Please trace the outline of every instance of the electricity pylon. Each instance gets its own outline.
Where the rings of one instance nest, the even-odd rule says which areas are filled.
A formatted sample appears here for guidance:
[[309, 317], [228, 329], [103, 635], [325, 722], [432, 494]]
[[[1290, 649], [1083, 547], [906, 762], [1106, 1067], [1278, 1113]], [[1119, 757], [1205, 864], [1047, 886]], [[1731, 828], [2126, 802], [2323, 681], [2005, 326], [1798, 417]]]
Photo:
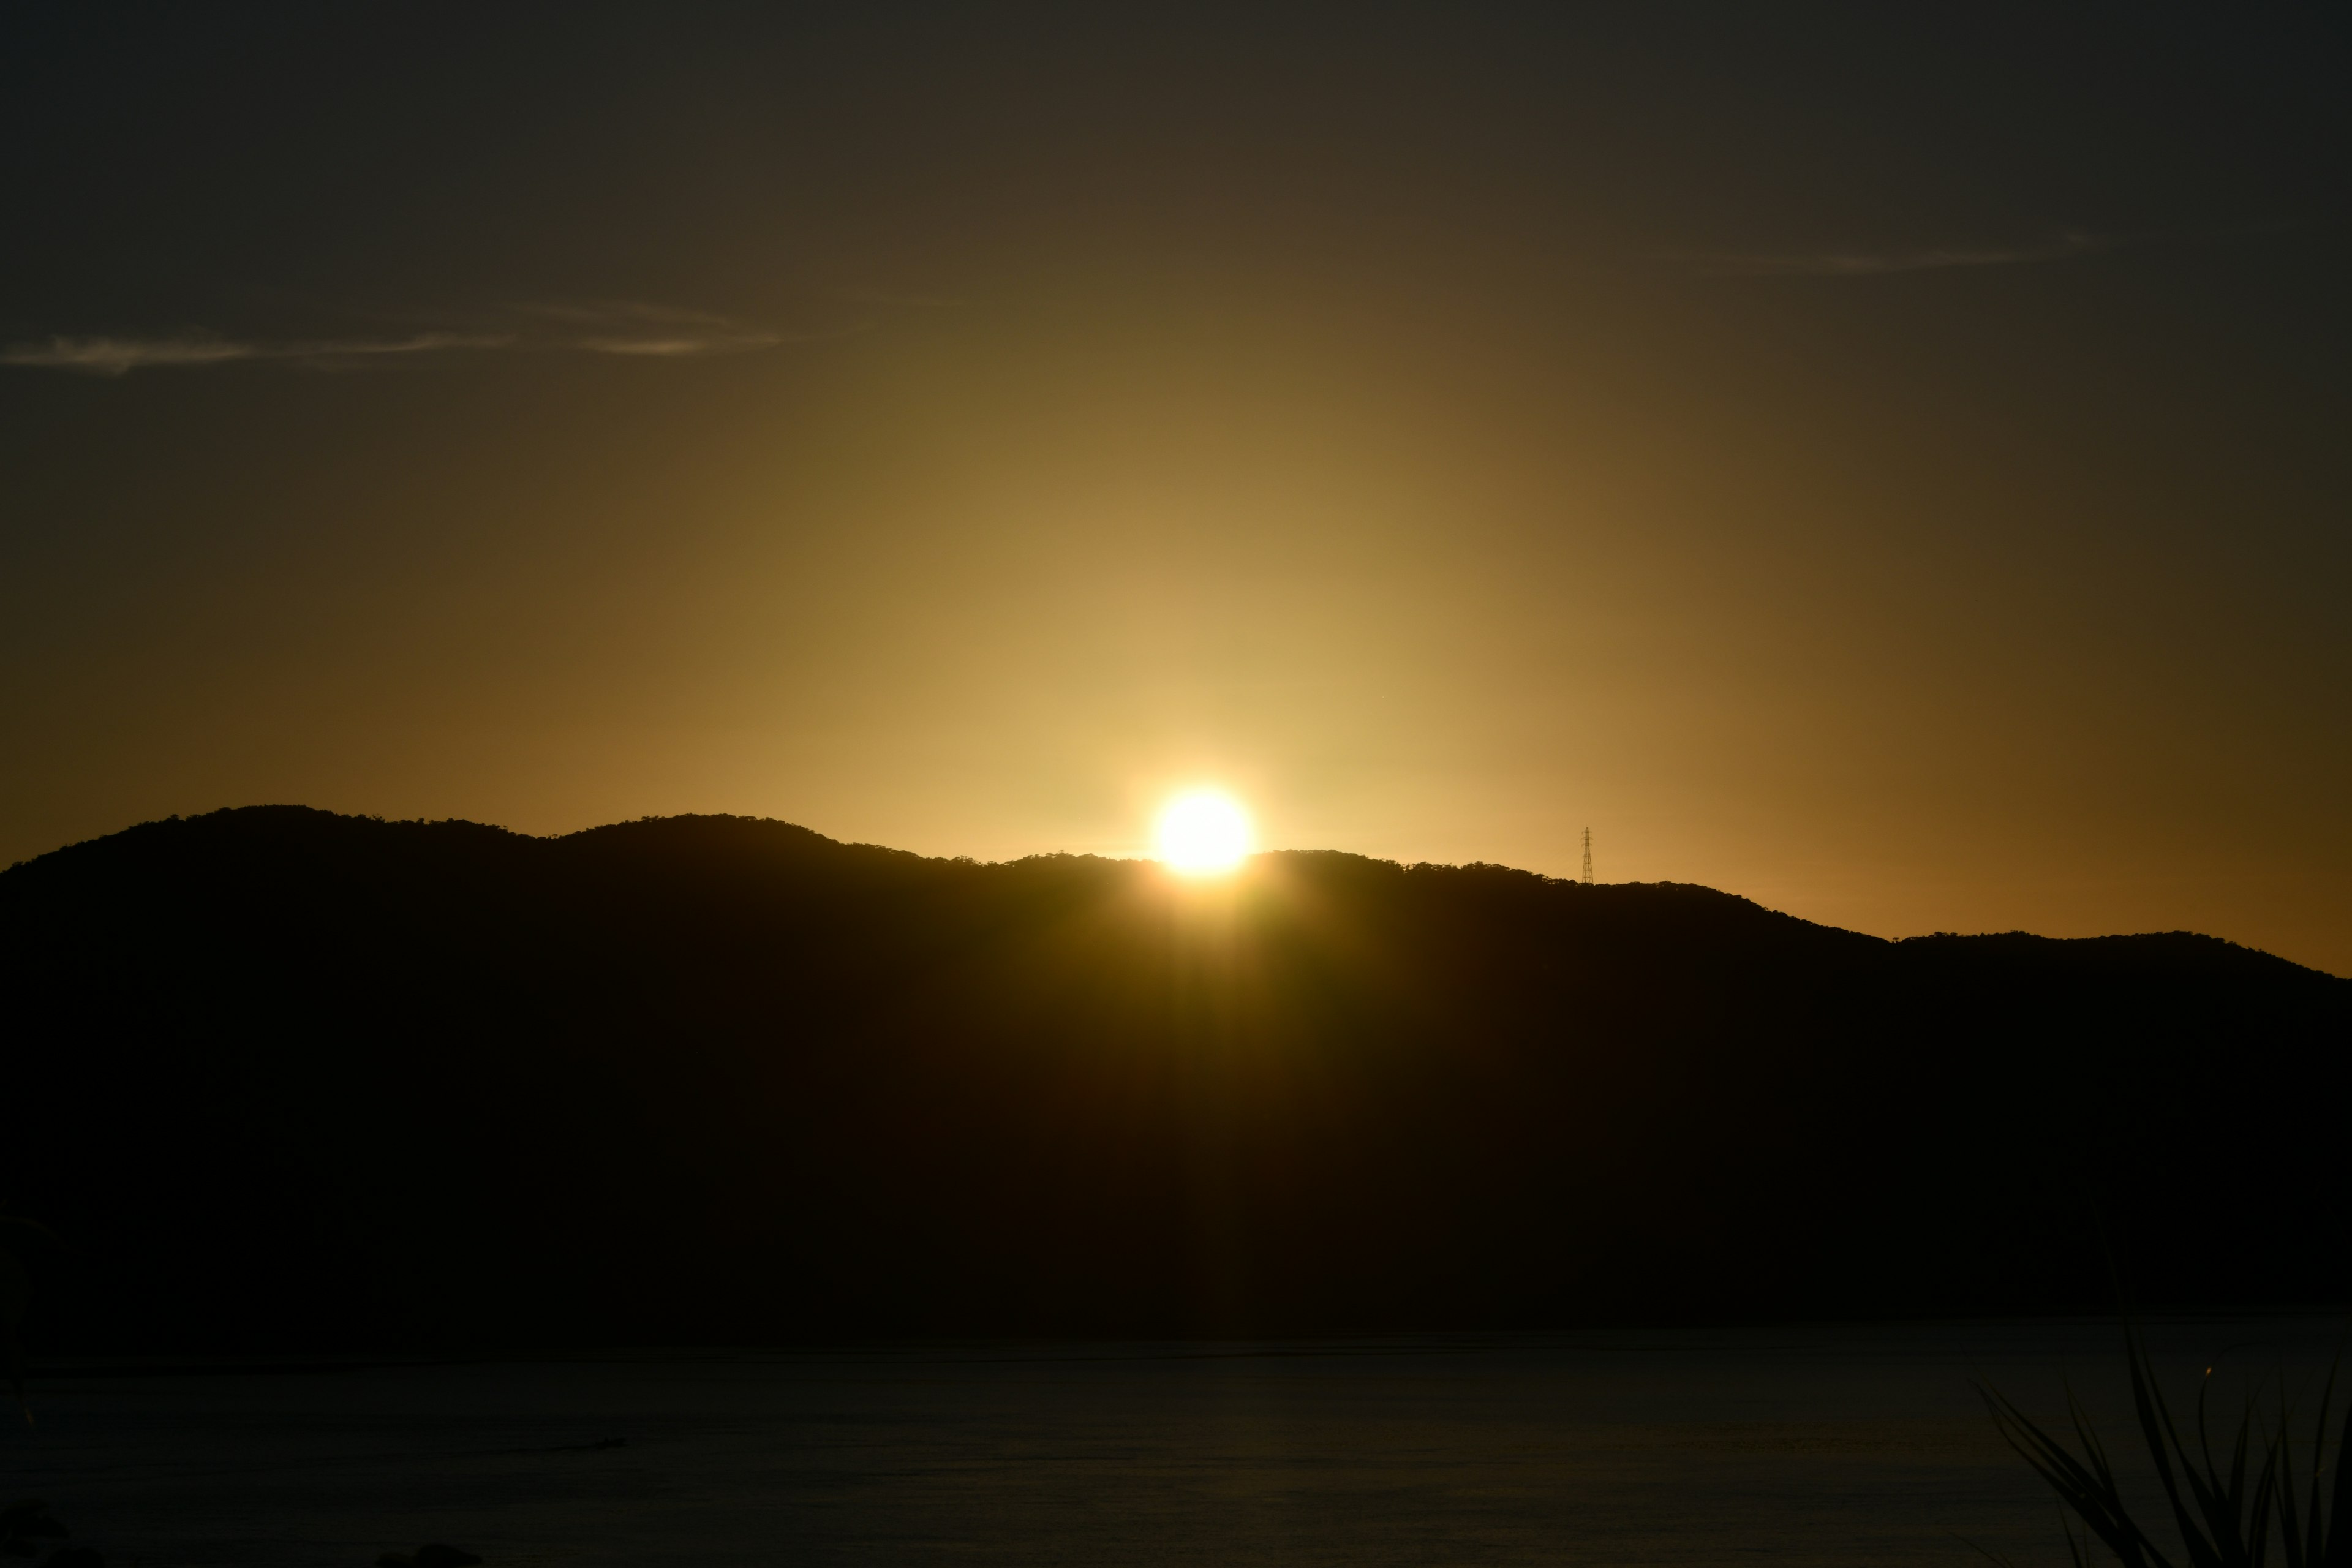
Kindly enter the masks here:
[[1588, 826], [1583, 832], [1582, 882], [1587, 885], [1592, 884], [1594, 879], [1591, 852], [1591, 831]]

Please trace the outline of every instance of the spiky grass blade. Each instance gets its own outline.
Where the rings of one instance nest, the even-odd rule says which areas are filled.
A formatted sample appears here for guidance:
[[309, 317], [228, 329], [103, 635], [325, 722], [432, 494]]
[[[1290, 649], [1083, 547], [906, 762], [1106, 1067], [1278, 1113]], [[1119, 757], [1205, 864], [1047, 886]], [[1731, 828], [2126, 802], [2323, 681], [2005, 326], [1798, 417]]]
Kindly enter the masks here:
[[[2210, 1368], [2196, 1399], [2194, 1453], [2179, 1433], [2145, 1343], [2127, 1322], [2126, 1346], [2136, 1417], [2191, 1568], [2265, 1568], [2272, 1513], [2280, 1515], [2290, 1568], [2352, 1568], [2352, 1533], [2322, 1542], [2317, 1502], [2320, 1471], [2315, 1457], [2313, 1521], [2299, 1540], [2284, 1397], [2278, 1433], [2264, 1438], [2258, 1397], [2247, 1399], [2225, 1464], [2216, 1458], [2209, 1414]], [[1975, 1384], [2006, 1442], [2053, 1488], [2062, 1506], [2062, 1524], [2069, 1511], [2127, 1568], [2172, 1568], [2162, 1549], [2125, 1504], [2111, 1464], [2077, 1396], [2067, 1389], [2068, 1414], [2080, 1448], [2079, 1457], [1988, 1385]], [[2089, 1542], [2077, 1542], [2067, 1525], [2069, 1553], [2080, 1568], [2089, 1568]], [[2335, 1488], [2338, 1499], [2352, 1495], [2352, 1485], [2339, 1461]], [[2318, 1441], [2323, 1443], [2330, 1405], [2324, 1398]], [[2346, 1437], [2352, 1442], [2352, 1408], [2347, 1408]]]
[[[2315, 1445], [2314, 1500], [2311, 1535], [2314, 1560], [2320, 1568], [2352, 1568], [2352, 1398], [2348, 1398], [2342, 1432], [2338, 1437], [2333, 1493], [2324, 1537], [2317, 1509], [2318, 1470], [2323, 1456], [2317, 1451], [2326, 1441], [2325, 1411]], [[2330, 1387], [2332, 1393], [2334, 1376], [2331, 1372]]]
[[[2175, 1473], [2173, 1456], [2181, 1447], [2169, 1412], [2150, 1369], [2144, 1366], [2146, 1352], [2134, 1331], [2126, 1327], [2126, 1351], [2136, 1412], [2145, 1442], [2149, 1450], [2193, 1568], [2223, 1568], [2219, 1560], [2194, 1524]], [[2195, 1478], [2191, 1472], [2187, 1478], [2193, 1489]], [[2183, 1454], [2181, 1470], [2189, 1471]]]
[[[2172, 1568], [2171, 1564], [2130, 1516], [2122, 1500], [2110, 1466], [2078, 1402], [2069, 1390], [2069, 1411], [2085, 1455], [2080, 1459], [2003, 1396], [1983, 1384], [1975, 1384], [2006, 1442], [2053, 1488], [2065, 1510], [2069, 1510], [2128, 1568]], [[2086, 1543], [2077, 1542], [2068, 1529], [2069, 1548], [2080, 1568], [2089, 1568]]]
[[[2204, 1397], [2200, 1387], [2199, 1415], [2200, 1450], [2207, 1460], [2202, 1471], [2181, 1439], [2144, 1343], [2135, 1329], [2126, 1324], [2126, 1348], [2137, 1415], [2192, 1568], [2252, 1568], [2263, 1560], [2267, 1538], [2271, 1491], [2275, 1480], [2275, 1449], [2255, 1487], [2255, 1505], [2249, 1532], [2242, 1463], [2231, 1481], [2224, 1481], [2211, 1461], [2204, 1433]], [[2249, 1444], [2253, 1417], [2251, 1408], [2240, 1434], [2241, 1457]], [[2184, 1482], [2189, 1495], [2186, 1501], [2181, 1494]]]

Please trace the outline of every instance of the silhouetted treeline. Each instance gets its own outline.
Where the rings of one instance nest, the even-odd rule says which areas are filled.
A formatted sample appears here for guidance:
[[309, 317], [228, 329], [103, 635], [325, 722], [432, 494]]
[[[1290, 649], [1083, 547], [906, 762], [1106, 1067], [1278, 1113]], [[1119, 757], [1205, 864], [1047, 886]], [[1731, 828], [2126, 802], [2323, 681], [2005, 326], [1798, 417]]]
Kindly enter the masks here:
[[638, 822], [546, 840], [461, 823], [412, 825], [263, 807], [142, 826], [0, 873], [6, 1044], [4, 1204], [50, 1223], [66, 1249], [47, 1264], [36, 1345], [206, 1348], [765, 1342], [843, 1333], [1292, 1331], [2110, 1307], [2103, 1231], [2145, 1303], [2311, 1303], [2352, 1296], [2346, 1173], [2352, 984], [2203, 937], [1875, 939], [1810, 924], [1696, 886], [1576, 886], [1497, 868], [1407, 868], [1333, 853], [1270, 854], [1232, 884], [1187, 887], [1148, 864], [1055, 857], [991, 867], [845, 845], [778, 823], [708, 816]]

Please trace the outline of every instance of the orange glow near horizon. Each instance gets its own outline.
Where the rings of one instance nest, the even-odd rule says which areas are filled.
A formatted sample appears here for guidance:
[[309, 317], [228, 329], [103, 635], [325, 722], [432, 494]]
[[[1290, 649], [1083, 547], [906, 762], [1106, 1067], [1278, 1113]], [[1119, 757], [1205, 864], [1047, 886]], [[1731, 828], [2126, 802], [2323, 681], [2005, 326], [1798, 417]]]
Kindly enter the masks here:
[[[267, 802], [553, 834], [682, 813], [773, 817], [845, 842], [987, 862], [1059, 853], [1165, 862], [1175, 904], [1212, 907], [1280, 870], [1265, 849], [1579, 875], [1587, 825], [1610, 881], [1697, 883], [1869, 934], [2205, 932], [2352, 977], [2352, 470], [2334, 366], [2352, 360], [2338, 225], [2277, 221], [2346, 180], [2348, 37], [2257, 12], [2092, 26], [2098, 47], [1888, 5], [1867, 26], [1738, 8], [1447, 7], [1339, 27], [1192, 7], [1054, 13], [740, 7], [685, 26], [543, 28], [519, 7], [471, 7], [463, 49], [362, 7], [317, 7], [301, 29], [211, 16], [142, 43], [177, 87], [131, 89], [110, 12], [48, 7], [18, 141], [0, 344], [0, 868], [159, 818]], [[1161, 811], [1190, 790], [1222, 792], [1257, 834], [1225, 882], [1155, 841]]]

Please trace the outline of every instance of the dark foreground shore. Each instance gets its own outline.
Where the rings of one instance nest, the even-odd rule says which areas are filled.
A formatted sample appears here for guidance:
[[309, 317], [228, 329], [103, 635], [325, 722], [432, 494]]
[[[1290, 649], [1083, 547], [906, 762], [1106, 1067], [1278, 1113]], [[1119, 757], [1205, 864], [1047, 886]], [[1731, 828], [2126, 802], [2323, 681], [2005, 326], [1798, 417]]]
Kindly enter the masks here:
[[[1981, 1563], [1962, 1537], [2024, 1563], [2062, 1559], [2053, 1504], [1996, 1436], [1968, 1381], [1986, 1378], [2035, 1410], [2057, 1415], [2068, 1379], [2089, 1399], [2129, 1465], [2116, 1331], [2102, 1323], [2010, 1322], [1239, 1343], [927, 1343], [800, 1352], [631, 1354], [488, 1363], [55, 1369], [33, 1388], [37, 1425], [5, 1439], [11, 1494], [40, 1496], [115, 1564], [367, 1565], [383, 1552], [446, 1540], [499, 1564], [1350, 1563], [1721, 1563], [1767, 1559], [1838, 1565]], [[2325, 1367], [2341, 1326], [2324, 1319], [2162, 1321], [2152, 1334], [2159, 1362], [2185, 1394], [2205, 1365], [2292, 1379]]]

